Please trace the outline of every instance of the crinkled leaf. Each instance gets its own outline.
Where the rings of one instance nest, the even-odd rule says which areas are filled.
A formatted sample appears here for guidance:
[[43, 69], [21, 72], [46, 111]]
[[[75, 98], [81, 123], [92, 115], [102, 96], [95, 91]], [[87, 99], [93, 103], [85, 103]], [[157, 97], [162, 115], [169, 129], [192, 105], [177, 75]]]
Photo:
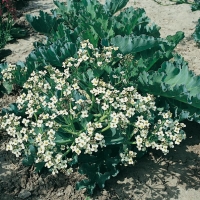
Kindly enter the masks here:
[[[186, 104], [190, 107], [197, 108], [195, 109], [200, 109], [200, 94], [199, 90], [200, 86], [200, 76], [194, 75], [194, 73], [188, 69], [187, 63], [179, 58], [181, 57], [176, 57], [174, 62], [167, 62], [163, 63], [162, 67], [157, 71], [144, 72], [140, 74], [139, 78], [138, 85], [141, 90], [155, 95], [159, 95], [168, 98], [173, 99]], [[188, 110], [189, 111], [190, 111], [189, 107]], [[179, 106], [178, 103], [177, 106]]]
[[191, 7], [191, 10], [194, 11], [200, 10], [200, 0], [194, 0], [194, 2]]
[[57, 21], [55, 13], [53, 16], [47, 13], [40, 10], [40, 13], [38, 17], [33, 16], [28, 14], [27, 16], [26, 14], [26, 18], [27, 20], [34, 29], [38, 32], [46, 34], [50, 34], [52, 30], [56, 28], [57, 26]]
[[105, 186], [105, 182], [110, 179], [110, 173], [107, 172], [103, 174], [101, 173], [97, 173], [96, 177], [97, 175], [97, 183], [98, 185], [102, 190]]
[[193, 33], [193, 37], [196, 42], [200, 44], [200, 19], [199, 19], [197, 24], [195, 28], [195, 32]]
[[132, 34], [135, 27], [138, 23], [139, 19], [143, 16], [144, 12], [145, 12], [144, 9], [137, 9], [137, 10], [132, 7], [128, 7], [130, 8], [126, 8], [124, 11], [120, 12], [120, 14], [116, 16], [114, 16], [113, 24], [113, 28], [115, 33], [115, 35], [119, 35], [123, 36]]
[[106, 0], [105, 5], [104, 5], [106, 10], [108, 10], [112, 15], [116, 13], [116, 12], [120, 10], [124, 7], [125, 7], [129, 0]]
[[3, 82], [3, 85], [6, 90], [6, 93], [9, 94], [11, 93], [13, 89], [13, 85], [8, 82]]
[[28, 60], [36, 61], [44, 66], [50, 64], [57, 67], [61, 67], [63, 62], [65, 61], [65, 59], [74, 55], [76, 51], [76, 45], [73, 43], [69, 42], [65, 42], [61, 40], [59, 40], [48, 46], [44, 46], [40, 47], [34, 51], [29, 55]]
[[159, 40], [154, 38], [155, 37], [149, 37], [145, 35], [137, 36], [132, 35], [128, 36], [125, 36], [123, 37], [119, 35], [111, 39], [111, 44], [115, 46], [119, 47], [119, 49], [123, 54], [134, 53], [146, 50], [158, 45], [159, 45], [160, 41]]

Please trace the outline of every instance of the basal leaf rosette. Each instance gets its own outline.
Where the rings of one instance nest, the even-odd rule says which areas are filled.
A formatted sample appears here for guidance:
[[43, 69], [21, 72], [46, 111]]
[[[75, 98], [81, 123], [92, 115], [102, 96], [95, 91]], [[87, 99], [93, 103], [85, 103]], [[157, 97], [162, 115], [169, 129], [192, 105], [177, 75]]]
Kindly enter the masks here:
[[[52, 66], [46, 66], [43, 71], [34, 71], [23, 87], [23, 91], [16, 101], [19, 111], [24, 111], [25, 117], [19, 116], [13, 113], [8, 113], [1, 117], [1, 128], [5, 130], [11, 137], [6, 149], [12, 151], [17, 157], [22, 155], [26, 156], [28, 162], [37, 166], [46, 166], [54, 174], [64, 170], [68, 174], [72, 172], [73, 164], [78, 163], [86, 155], [91, 156], [91, 159], [100, 152], [113, 151], [109, 155], [113, 158], [119, 158], [121, 163], [125, 165], [134, 164], [137, 156], [138, 152], [146, 152], [148, 148], [152, 147], [162, 151], [166, 155], [170, 147], [173, 148], [175, 144], [179, 144], [185, 138], [185, 134], [182, 128], [186, 126], [173, 117], [169, 110], [156, 107], [155, 96], [148, 94], [142, 94], [137, 91], [137, 85], [134, 85], [130, 74], [126, 73], [130, 70], [126, 59], [118, 52], [118, 48], [112, 46], [104, 47], [100, 50], [95, 48], [87, 40], [82, 42], [76, 55], [65, 60], [60, 71]], [[101, 165], [102, 166], [106, 165], [106, 161], [102, 159]], [[134, 60], [130, 55], [129, 59]]]

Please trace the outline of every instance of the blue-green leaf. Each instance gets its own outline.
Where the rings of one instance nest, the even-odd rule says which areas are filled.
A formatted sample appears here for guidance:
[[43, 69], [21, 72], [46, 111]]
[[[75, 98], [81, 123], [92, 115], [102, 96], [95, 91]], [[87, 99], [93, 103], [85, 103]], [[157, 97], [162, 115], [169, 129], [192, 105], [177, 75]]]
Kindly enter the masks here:
[[116, 12], [120, 10], [124, 7], [125, 7], [129, 0], [106, 0], [105, 5], [104, 4], [105, 9], [109, 11], [112, 15], [116, 13]]

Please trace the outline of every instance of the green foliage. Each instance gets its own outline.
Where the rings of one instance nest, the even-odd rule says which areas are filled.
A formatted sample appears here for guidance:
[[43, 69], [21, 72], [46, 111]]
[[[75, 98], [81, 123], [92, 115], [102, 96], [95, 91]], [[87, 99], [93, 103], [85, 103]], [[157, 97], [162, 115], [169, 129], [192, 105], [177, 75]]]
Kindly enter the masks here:
[[199, 19], [195, 29], [195, 33], [194, 31], [193, 36], [194, 40], [198, 43], [196, 44], [200, 44], [200, 19]]
[[[12, 85], [8, 83], [8, 82], [3, 80], [3, 76], [1, 72], [0, 74], [0, 97], [2, 97], [5, 93], [9, 94], [12, 90]], [[0, 64], [0, 72], [4, 69], [8, 68], [7, 67], [7, 65], [5, 62], [4, 64]]]
[[26, 15], [26, 18], [28, 22], [32, 25], [35, 30], [41, 33], [49, 35], [53, 29], [56, 29], [57, 23], [56, 19], [56, 15], [55, 14], [52, 16], [47, 13], [45, 13], [42, 11], [40, 11], [39, 16], [40, 17], [34, 17], [31, 15]]
[[107, 11], [108, 12], [112, 15], [116, 13], [116, 12], [125, 7], [128, 2], [128, 0], [106, 0], [105, 5], [106, 6], [104, 6]]
[[200, 10], [200, 0], [194, 0], [194, 2], [191, 6], [192, 11]]
[[[161, 67], [158, 71], [142, 72], [139, 77], [139, 88], [143, 91], [150, 92], [151, 94], [158, 95], [164, 97], [170, 101], [168, 102], [174, 102], [175, 106], [178, 106], [179, 110], [189, 111], [196, 110], [196, 112], [200, 112], [197, 110], [200, 109], [200, 95], [199, 91], [200, 85], [200, 77], [195, 75], [193, 72], [188, 70], [188, 65], [180, 56], [176, 56], [173, 62], [164, 62]], [[187, 103], [187, 109], [186, 109], [185, 105]], [[171, 101], [175, 99], [177, 101]]]
[[[177, 118], [172, 118], [172, 114], [167, 107], [156, 108], [155, 97], [149, 94], [140, 94], [137, 90], [137, 80], [139, 72], [146, 68], [141, 64], [140, 69], [134, 70], [138, 65], [133, 60], [133, 55], [121, 55], [119, 48], [111, 46], [100, 49], [94, 48], [90, 42], [87, 40], [81, 42], [79, 47], [75, 55], [65, 60], [59, 70], [50, 65], [44, 66], [41, 70], [35, 69], [30, 75], [28, 79], [23, 85], [23, 91], [20, 96], [16, 99], [16, 104], [11, 104], [8, 109], [4, 109], [0, 118], [1, 129], [4, 129], [12, 137], [7, 145], [6, 149], [11, 151], [17, 156], [23, 155], [25, 157], [23, 161], [24, 165], [34, 165], [38, 172], [44, 167], [48, 168], [54, 174], [62, 171], [68, 174], [71, 173], [74, 166], [79, 166], [79, 172], [87, 177], [76, 185], [77, 189], [86, 188], [88, 193], [92, 194], [95, 187], [103, 188], [107, 180], [115, 176], [119, 173], [118, 164], [134, 164], [136, 158], [145, 154], [149, 147], [160, 149], [164, 154], [168, 153], [168, 148], [180, 143], [185, 137], [185, 132], [181, 129], [186, 125], [178, 122]], [[4, 78], [8, 78], [16, 69], [12, 66], [8, 66], [7, 71], [3, 71]]]
[[[36, 30], [47, 35], [48, 39], [45, 45], [44, 49], [51, 48], [49, 45], [58, 46], [56, 51], [60, 52], [59, 48], [63, 48], [64, 44], [68, 42], [73, 42], [77, 46], [80, 40], [89, 39], [95, 47], [101, 48], [102, 44], [106, 46], [110, 44], [118, 46], [120, 37], [124, 37], [120, 43], [120, 48], [126, 47], [128, 41], [129, 48], [128, 46], [126, 51], [122, 49], [122, 54], [130, 53], [132, 48], [134, 55], [138, 60], [142, 57], [148, 66], [148, 69], [153, 68], [157, 68], [157, 65], [172, 57], [172, 52], [178, 42], [183, 38], [183, 34], [179, 33], [180, 38], [176, 41], [168, 41], [168, 39], [160, 39], [159, 27], [151, 23], [150, 19], [146, 15], [144, 10], [142, 9], [127, 8], [118, 15], [112, 15], [108, 10], [108, 5], [101, 5], [98, 1], [82, 0], [81, 2], [71, 1], [67, 2], [68, 7], [57, 1], [53, 1], [58, 7], [57, 11], [52, 11], [53, 15], [50, 15], [41, 11], [39, 17], [33, 17], [27, 14], [27, 19], [33, 27]], [[40, 57], [39, 62], [42, 65], [46, 64], [46, 56], [38, 56]], [[64, 60], [59, 61], [55, 59], [57, 63], [56, 66], [60, 66], [60, 63]], [[61, 41], [62, 45], [57, 45], [57, 39]], [[155, 57], [153, 62], [148, 59], [153, 56]], [[46, 55], [45, 50], [42, 50], [42, 55]], [[28, 60], [33, 57], [34, 56], [29, 56]], [[178, 34], [172, 37], [176, 38]], [[41, 50], [36, 49], [37, 52]], [[55, 64], [50, 62], [49, 62], [51, 64]], [[131, 44], [135, 45], [130, 46]]]
[[0, 0], [0, 61], [5, 57], [11, 53], [3, 50], [3, 49], [7, 43], [8, 42], [16, 38], [20, 38], [25, 36], [27, 35], [27, 31], [26, 30], [19, 27], [14, 26], [15, 21], [16, 17], [16, 9], [14, 6], [14, 2], [11, 0], [4, 1]]
[[[15, 104], [2, 111], [1, 127], [9, 129], [7, 133], [19, 140], [7, 144], [7, 150], [11, 150], [17, 157], [22, 154], [26, 157], [23, 164], [30, 165], [34, 164], [38, 172], [44, 167], [49, 168], [54, 174], [63, 169], [66, 173], [71, 173], [72, 167], [78, 165], [80, 173], [86, 175], [87, 179], [80, 181], [77, 185], [77, 189], [86, 188], [91, 195], [96, 186], [104, 188], [106, 180], [118, 174], [118, 164], [133, 164], [133, 158], [142, 156], [151, 147], [159, 149], [166, 153], [168, 152], [167, 146], [172, 147], [174, 143], [179, 144], [184, 137], [184, 133], [181, 129], [185, 125], [177, 122], [186, 119], [200, 122], [200, 110], [199, 103], [200, 97], [198, 91], [200, 80], [199, 76], [195, 76], [188, 68], [187, 64], [181, 57], [174, 54], [174, 49], [184, 36], [183, 32], [178, 32], [174, 35], [160, 38], [160, 28], [151, 22], [143, 9], [126, 8], [122, 10], [128, 0], [107, 0], [105, 6], [94, 0], [68, 0], [66, 5], [57, 1], [53, 1], [57, 7], [51, 14], [40, 11], [39, 18], [27, 14], [27, 19], [35, 30], [48, 36], [46, 41], [34, 44], [35, 48], [27, 58], [25, 63], [20, 62], [1, 71], [4, 88], [10, 91], [14, 84], [24, 87], [22, 93], [18, 98]], [[23, 132], [23, 136], [12, 131], [6, 126], [10, 126], [9, 120], [20, 121], [20, 123], [12, 123], [12, 128]], [[86, 141], [87, 145], [81, 146], [82, 142]], [[25, 128], [29, 135], [28, 137], [24, 132]], [[23, 145], [16, 146], [22, 140]], [[45, 158], [44, 153], [49, 154]]]

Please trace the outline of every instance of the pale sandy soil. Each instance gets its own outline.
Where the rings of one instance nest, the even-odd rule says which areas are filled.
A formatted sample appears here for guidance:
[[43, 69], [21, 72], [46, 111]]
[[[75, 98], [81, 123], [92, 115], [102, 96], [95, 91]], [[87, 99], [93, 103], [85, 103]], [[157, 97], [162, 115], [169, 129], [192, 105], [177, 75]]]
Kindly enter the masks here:
[[[172, 200], [176, 199], [181, 200], [200, 200], [200, 125], [193, 123], [187, 123], [187, 139], [179, 146], [171, 150], [169, 154], [165, 156], [157, 152], [151, 152], [140, 160], [134, 167], [130, 167], [123, 169], [119, 175], [108, 182], [104, 191], [97, 190], [93, 199], [144, 200], [164, 200], [162, 199]], [[56, 199], [60, 200], [83, 199], [87, 199], [83, 191], [75, 191], [74, 186], [76, 181], [81, 177], [76, 173], [69, 177], [61, 174], [56, 178], [48, 174], [39, 175], [34, 173], [32, 168], [26, 168], [19, 164], [20, 160], [16, 158], [4, 150], [5, 146], [6, 136], [0, 134], [0, 200], [13, 200], [17, 199], [38, 200], [52, 200]], [[147, 14], [155, 23], [161, 27], [161, 36], [165, 37], [176, 33], [176, 31], [181, 31], [185, 32], [185, 38], [178, 46], [176, 50], [189, 62], [190, 69], [194, 70], [196, 74], [200, 74], [200, 50], [195, 44], [191, 37], [198, 19], [200, 16], [200, 11], [192, 12], [189, 5], [181, 5], [163, 6], [159, 5], [152, 0], [131, 0], [127, 6], [142, 7], [146, 10]], [[19, 60], [24, 61], [26, 57], [31, 51], [33, 47], [32, 43], [37, 40], [43, 37], [33, 32], [29, 38], [17, 40], [17, 43], [9, 44], [5, 47], [10, 49], [14, 52], [6, 58], [7, 62], [15, 63]], [[30, 2], [29, 7], [26, 8], [25, 13], [32, 13], [36, 14], [41, 9], [49, 12], [53, 7], [52, 0], [35, 0]], [[22, 22], [24, 17], [21, 17]], [[11, 101], [7, 99], [4, 101]]]

